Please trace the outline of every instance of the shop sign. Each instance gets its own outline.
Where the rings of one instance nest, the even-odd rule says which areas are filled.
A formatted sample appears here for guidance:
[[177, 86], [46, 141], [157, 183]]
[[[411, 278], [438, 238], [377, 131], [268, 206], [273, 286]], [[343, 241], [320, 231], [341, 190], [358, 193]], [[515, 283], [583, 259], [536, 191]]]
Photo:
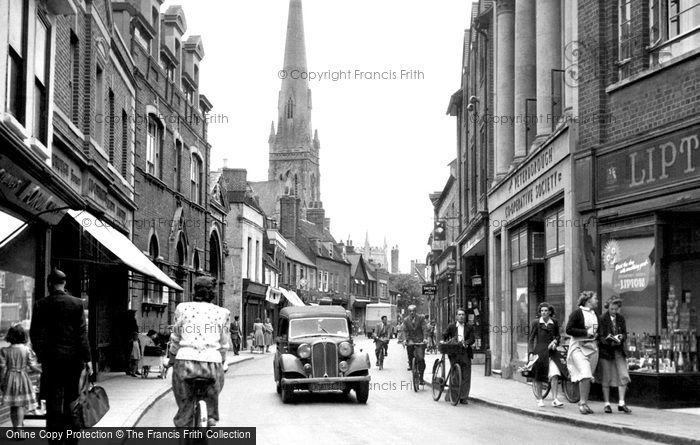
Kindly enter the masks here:
[[80, 169], [72, 162], [56, 153], [56, 149], [55, 148], [52, 157], [52, 166], [54, 171], [74, 190], [79, 193], [82, 193], [82, 181]]
[[515, 219], [524, 213], [540, 204], [564, 188], [562, 168], [560, 167], [553, 170], [530, 185], [505, 205], [505, 219], [508, 221]]
[[[6, 158], [0, 156], [0, 191], [4, 197], [14, 204], [33, 214], [42, 214], [42, 218], [52, 223], [57, 223], [63, 215], [50, 212], [52, 210], [65, 207], [65, 203], [36, 181], [17, 167]], [[54, 222], [55, 218], [59, 219]]]
[[599, 158], [597, 175], [598, 193], [598, 199], [605, 200], [639, 192], [662, 188], [686, 181], [700, 179], [700, 124], [690, 128], [652, 139], [646, 142], [603, 155]]
[[422, 288], [422, 294], [426, 296], [432, 296], [436, 295], [437, 289], [437, 285], [431, 284], [427, 284], [429, 285], [423, 285]]
[[603, 249], [602, 254], [604, 264], [606, 269], [612, 269], [612, 282], [613, 288], [616, 293], [634, 292], [640, 292], [645, 290], [650, 284], [650, 275], [652, 271], [652, 265], [649, 253], [642, 250], [633, 251], [626, 254], [617, 240], [610, 240]]
[[478, 243], [484, 239], [485, 235], [485, 228], [482, 226], [473, 236], [469, 238], [463, 249], [463, 255], [467, 255]]

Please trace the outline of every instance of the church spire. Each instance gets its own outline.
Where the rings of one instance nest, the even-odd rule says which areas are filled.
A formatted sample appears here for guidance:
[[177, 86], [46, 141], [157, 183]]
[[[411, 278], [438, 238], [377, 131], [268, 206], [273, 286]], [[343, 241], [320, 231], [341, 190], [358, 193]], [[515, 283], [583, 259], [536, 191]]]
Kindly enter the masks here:
[[289, 142], [295, 145], [311, 141], [311, 93], [308, 85], [305, 40], [302, 6], [301, 0], [290, 0], [283, 70], [281, 71], [282, 83], [278, 107], [278, 137], [282, 136]]

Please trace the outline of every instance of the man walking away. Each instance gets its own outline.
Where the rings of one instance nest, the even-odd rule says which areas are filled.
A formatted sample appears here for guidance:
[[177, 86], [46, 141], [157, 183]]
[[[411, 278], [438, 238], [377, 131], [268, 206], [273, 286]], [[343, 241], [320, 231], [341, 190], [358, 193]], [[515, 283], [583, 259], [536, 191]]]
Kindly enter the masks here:
[[457, 322], [449, 325], [443, 336], [443, 340], [448, 341], [455, 341], [464, 346], [464, 352], [457, 354], [448, 354], [450, 363], [455, 364], [459, 364], [462, 372], [462, 381], [460, 399], [460, 403], [467, 404], [470, 390], [471, 380], [471, 360], [473, 356], [473, 352], [471, 347], [475, 342], [475, 338], [473, 326], [466, 323], [466, 312], [461, 307], [457, 311]]
[[233, 323], [231, 325], [231, 329], [230, 329], [234, 355], [239, 355], [240, 348], [241, 344], [242, 333], [240, 327], [239, 316], [235, 314]]
[[47, 402], [46, 429], [50, 431], [62, 431], [64, 439], [60, 440], [48, 440], [52, 444], [76, 444], [78, 439], [65, 439], [65, 431], [80, 429], [71, 413], [70, 404], [79, 396], [79, 382], [82, 370], [87, 366], [89, 375], [93, 374], [86, 322], [82, 301], [65, 293], [66, 275], [61, 271], [55, 268], [47, 278], [49, 295], [36, 303], [31, 324], [30, 337], [36, 354], [42, 366], [42, 392], [46, 397]]

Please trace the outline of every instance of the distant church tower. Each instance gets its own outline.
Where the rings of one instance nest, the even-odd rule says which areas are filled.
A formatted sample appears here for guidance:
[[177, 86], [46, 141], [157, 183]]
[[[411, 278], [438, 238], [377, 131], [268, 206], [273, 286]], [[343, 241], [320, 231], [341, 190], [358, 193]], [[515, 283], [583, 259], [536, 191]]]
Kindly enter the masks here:
[[283, 78], [279, 95], [277, 131], [273, 121], [269, 141], [270, 151], [268, 177], [268, 181], [281, 181], [284, 185], [283, 189], [285, 194], [295, 196], [300, 199], [301, 216], [306, 217], [307, 209], [322, 209], [320, 186], [319, 155], [320, 145], [317, 131], [312, 134], [311, 115], [312, 106], [311, 93], [306, 75], [303, 80], [299, 74], [307, 71], [302, 5], [301, 0], [290, 0], [283, 71], [287, 76]]

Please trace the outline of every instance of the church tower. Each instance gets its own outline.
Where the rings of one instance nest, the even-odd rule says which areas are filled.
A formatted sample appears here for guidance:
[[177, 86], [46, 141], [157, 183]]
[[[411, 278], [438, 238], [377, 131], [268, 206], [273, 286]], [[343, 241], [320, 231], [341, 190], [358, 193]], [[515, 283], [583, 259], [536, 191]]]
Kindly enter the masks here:
[[312, 134], [311, 115], [312, 106], [311, 93], [306, 75], [307, 67], [302, 7], [301, 0], [290, 0], [284, 60], [281, 89], [279, 93], [277, 130], [273, 122], [269, 139], [270, 153], [269, 160], [268, 181], [282, 181], [285, 195], [296, 196], [299, 200], [301, 216], [305, 218], [308, 209], [321, 209], [319, 155], [320, 144], [317, 131]]

